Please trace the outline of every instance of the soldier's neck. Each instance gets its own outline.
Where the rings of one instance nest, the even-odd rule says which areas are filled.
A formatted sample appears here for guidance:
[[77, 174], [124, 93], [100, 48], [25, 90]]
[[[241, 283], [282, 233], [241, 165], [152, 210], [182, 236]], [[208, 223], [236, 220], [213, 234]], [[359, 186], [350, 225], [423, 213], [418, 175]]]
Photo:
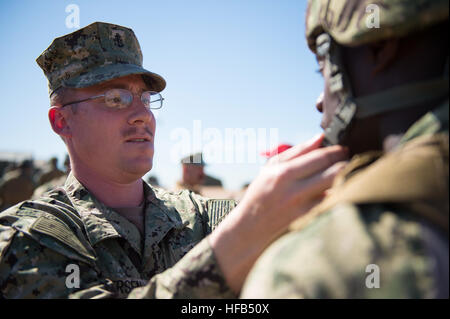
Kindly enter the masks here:
[[431, 104], [420, 104], [405, 110], [399, 110], [374, 116], [357, 122], [353, 127], [351, 136], [348, 145], [350, 145], [351, 155], [359, 154], [370, 151], [383, 151], [387, 152], [395, 148], [403, 135], [411, 126], [429, 111], [438, 106], [441, 101], [439, 100]]
[[144, 191], [143, 182], [141, 178], [128, 182], [119, 181], [116, 179], [102, 175], [97, 172], [85, 167], [82, 165], [77, 165], [74, 163], [72, 170], [73, 174], [81, 184], [85, 187], [100, 201], [107, 206], [116, 208], [125, 207], [136, 207], [140, 205], [144, 198]]

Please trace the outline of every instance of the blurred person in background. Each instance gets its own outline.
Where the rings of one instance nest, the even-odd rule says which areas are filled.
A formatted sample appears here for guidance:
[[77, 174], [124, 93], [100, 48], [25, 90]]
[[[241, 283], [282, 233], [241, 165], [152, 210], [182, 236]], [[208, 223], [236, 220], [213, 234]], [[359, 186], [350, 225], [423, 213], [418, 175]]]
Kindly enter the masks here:
[[182, 170], [182, 176], [181, 180], [177, 182], [174, 191], [178, 191], [187, 189], [205, 197], [210, 198], [230, 199], [233, 198], [232, 193], [223, 188], [222, 181], [205, 173], [205, 169], [206, 163], [204, 162], [202, 153], [196, 153], [186, 157], [181, 160]]
[[38, 182], [38, 186], [42, 185], [56, 178], [58, 178], [65, 175], [66, 174], [62, 171], [58, 169], [58, 160], [56, 157], [52, 157], [48, 162], [48, 164], [47, 168], [41, 175]]
[[35, 184], [33, 180], [33, 164], [32, 160], [24, 160], [18, 165], [17, 169], [8, 172], [0, 182], [0, 212], [18, 203], [31, 198], [32, 195], [35, 188]]
[[60, 175], [56, 177], [41, 185], [36, 188], [31, 198], [33, 199], [37, 199], [41, 197], [46, 193], [58, 187], [59, 187], [63, 186], [70, 172], [70, 159], [69, 154], [65, 156], [64, 164], [65, 172], [62, 172], [63, 175]]

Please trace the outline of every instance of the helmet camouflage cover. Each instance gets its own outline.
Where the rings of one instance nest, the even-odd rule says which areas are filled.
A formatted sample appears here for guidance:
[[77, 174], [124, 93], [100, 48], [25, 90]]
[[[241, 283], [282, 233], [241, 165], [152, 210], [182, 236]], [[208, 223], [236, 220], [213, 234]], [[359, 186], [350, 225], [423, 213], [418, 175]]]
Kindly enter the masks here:
[[449, 11], [449, 0], [309, 0], [306, 18], [306, 34], [308, 45], [312, 51], [316, 53], [316, 38], [322, 33], [327, 33], [338, 43], [345, 46], [357, 46], [394, 37], [403, 37], [444, 21], [448, 19]]
[[340, 49], [332, 43], [336, 43], [342, 46], [352, 47], [394, 38], [404, 37], [421, 31], [448, 20], [449, 0], [309, 0], [306, 16], [306, 36], [309, 48], [316, 54], [323, 57], [326, 64], [330, 66], [326, 68], [330, 81], [329, 90], [338, 95], [340, 101], [331, 122], [325, 131], [324, 145], [342, 144], [346, 145], [346, 138], [349, 134], [352, 124], [355, 120], [398, 109], [410, 107], [410, 100], [418, 98], [429, 98], [448, 95], [448, 81], [445, 77], [419, 83], [412, 83], [378, 92], [369, 96], [354, 98]]

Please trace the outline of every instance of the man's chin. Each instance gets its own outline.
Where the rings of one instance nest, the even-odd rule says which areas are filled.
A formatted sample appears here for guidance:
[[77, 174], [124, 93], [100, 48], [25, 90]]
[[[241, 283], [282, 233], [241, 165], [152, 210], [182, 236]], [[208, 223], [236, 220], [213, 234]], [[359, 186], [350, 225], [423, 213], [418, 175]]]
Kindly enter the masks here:
[[126, 163], [125, 168], [126, 166], [126, 170], [129, 174], [136, 175], [139, 179], [151, 170], [153, 166], [153, 161], [154, 160], [146, 158], [148, 159], [135, 159]]

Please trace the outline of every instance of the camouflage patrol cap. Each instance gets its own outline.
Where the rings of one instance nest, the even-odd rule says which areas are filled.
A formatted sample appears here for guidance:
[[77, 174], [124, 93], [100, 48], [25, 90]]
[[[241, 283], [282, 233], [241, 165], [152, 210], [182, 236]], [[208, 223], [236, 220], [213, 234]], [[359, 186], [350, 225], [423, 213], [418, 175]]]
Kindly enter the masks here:
[[203, 154], [201, 153], [196, 153], [185, 157], [181, 160], [181, 164], [187, 164], [201, 166], [206, 166], [206, 164], [203, 159]]
[[142, 67], [143, 58], [139, 43], [134, 33], [131, 29], [122, 26], [100, 22], [95, 22], [77, 31], [55, 39], [52, 43], [36, 60], [38, 64], [43, 70], [48, 80], [50, 97], [59, 87], [78, 88], [89, 87], [113, 79], [134, 74], [140, 74], [151, 90], [159, 92], [165, 88], [166, 82], [160, 75], [150, 72]]
[[[316, 37], [322, 33], [328, 33], [338, 43], [345, 46], [357, 46], [394, 37], [402, 37], [420, 31], [440, 22], [448, 20], [449, 12], [449, 0], [323, 0], [309, 0], [306, 18], [306, 37], [311, 51], [316, 52]], [[380, 19], [377, 27], [376, 23], [376, 17]]]

